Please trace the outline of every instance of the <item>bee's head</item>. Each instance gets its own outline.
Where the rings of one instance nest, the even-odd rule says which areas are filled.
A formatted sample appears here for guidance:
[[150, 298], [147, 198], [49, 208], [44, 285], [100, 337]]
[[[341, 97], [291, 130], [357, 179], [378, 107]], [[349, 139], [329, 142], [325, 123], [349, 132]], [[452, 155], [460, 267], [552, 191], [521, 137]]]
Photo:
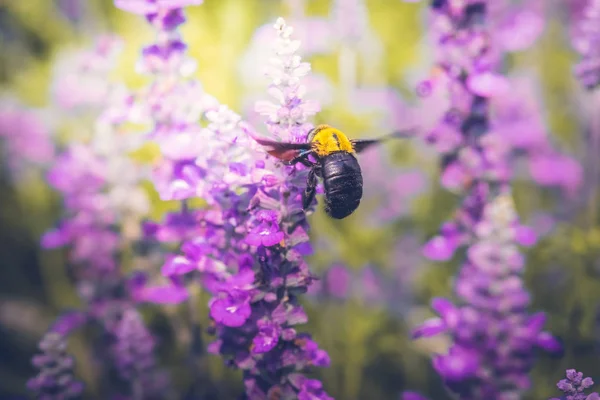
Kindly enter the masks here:
[[319, 125], [309, 131], [307, 134], [306, 142], [309, 143], [313, 141], [318, 132], [323, 131], [321, 130], [328, 128], [332, 128], [328, 125], [324, 124], [320, 125]]

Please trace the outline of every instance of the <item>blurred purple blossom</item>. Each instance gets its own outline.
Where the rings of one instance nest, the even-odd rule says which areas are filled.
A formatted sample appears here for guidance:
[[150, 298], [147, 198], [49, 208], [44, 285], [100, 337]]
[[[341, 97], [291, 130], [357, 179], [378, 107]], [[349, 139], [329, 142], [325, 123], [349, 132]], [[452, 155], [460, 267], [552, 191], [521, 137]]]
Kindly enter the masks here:
[[157, 368], [156, 361], [153, 354], [155, 346], [154, 339], [145, 326], [140, 314], [134, 309], [128, 309], [123, 312], [114, 330], [114, 344], [112, 350], [116, 368], [120, 377], [131, 384], [131, 397], [138, 399], [162, 399], [167, 398], [169, 380], [166, 373]]
[[73, 23], [76, 23], [80, 21], [84, 13], [85, 7], [83, 0], [55, 0], [59, 10], [67, 19]]
[[[307, 322], [307, 317], [296, 297], [306, 291], [313, 278], [302, 256], [311, 252], [307, 234], [308, 226], [301, 204], [301, 185], [305, 180], [307, 171], [279, 165], [269, 158], [262, 156], [255, 160], [255, 186], [247, 193], [251, 196], [245, 215], [233, 210], [223, 212], [235, 212], [240, 220], [234, 236], [228, 239], [237, 245], [254, 256], [239, 255], [237, 272], [216, 277], [209, 287], [215, 295], [210, 303], [211, 315], [216, 323], [218, 340], [209, 346], [209, 352], [221, 354], [243, 371], [246, 394], [249, 398], [264, 398], [278, 393], [286, 395], [297, 393], [297, 397], [326, 396], [319, 385], [306, 386], [308, 381], [293, 378], [297, 372], [303, 372], [310, 366], [329, 366], [329, 357], [309, 336], [297, 333], [293, 326]], [[267, 127], [271, 135], [287, 140], [303, 141], [312, 126], [306, 119], [318, 111], [318, 103], [302, 99], [306, 89], [300, 81], [311, 68], [296, 55], [300, 42], [291, 39], [292, 30], [282, 18], [275, 23], [276, 34], [275, 55], [266, 73], [273, 80], [269, 92], [278, 103], [258, 102], [255, 109], [267, 118]], [[253, 137], [258, 136], [254, 131], [247, 131]]]
[[449, 133], [452, 139], [450, 144], [442, 147], [442, 186], [463, 196], [462, 204], [453, 219], [442, 226], [440, 234], [432, 239], [424, 248], [425, 255], [437, 260], [449, 260], [458, 249], [465, 251], [466, 259], [454, 285], [454, 291], [461, 302], [456, 305], [445, 299], [434, 299], [431, 305], [439, 317], [428, 320], [414, 331], [414, 337], [430, 336], [445, 332], [452, 337], [453, 343], [447, 354], [435, 355], [433, 365], [449, 389], [463, 399], [519, 397], [530, 386], [528, 374], [533, 366], [535, 348], [540, 347], [548, 351], [560, 350], [558, 342], [542, 330], [545, 320], [543, 312], [529, 316], [527, 310], [530, 300], [521, 277], [524, 267], [524, 259], [516, 245], [534, 245], [536, 238], [534, 232], [519, 223], [510, 188], [512, 147], [498, 135], [496, 126], [503, 126], [490, 118], [490, 103], [509, 94], [509, 81], [495, 72], [501, 56], [500, 45], [494, 42], [493, 22], [506, 12], [500, 4], [481, 1], [459, 3], [433, 2], [431, 8], [437, 44], [437, 60], [439, 71], [445, 75], [452, 106], [427, 139], [435, 143], [443, 142]]
[[518, 7], [513, 7], [505, 11], [501, 14], [501, 18], [498, 22], [497, 30], [495, 31], [498, 47], [507, 52], [512, 52], [524, 50], [530, 48], [543, 33], [545, 26], [545, 22], [543, 14], [537, 5], [536, 1], [532, 1]]
[[581, 55], [581, 60], [574, 66], [574, 73], [584, 88], [591, 90], [600, 85], [600, 0], [588, 0], [580, 20], [576, 21], [577, 25], [573, 39], [573, 44], [575, 48]]
[[12, 173], [15, 178], [24, 177], [28, 167], [35, 166], [41, 167], [46, 166], [54, 159], [55, 151], [51, 122], [41, 111], [28, 108], [14, 101], [7, 99], [0, 99], [0, 150]]
[[347, 268], [340, 264], [333, 264], [327, 271], [323, 279], [325, 284], [324, 289], [328, 295], [334, 298], [343, 300], [346, 299], [349, 293], [351, 285], [351, 275]]
[[61, 53], [55, 62], [53, 69], [53, 78], [50, 90], [53, 101], [58, 105], [63, 112], [79, 112], [83, 109], [91, 108], [96, 111], [103, 107], [107, 107], [108, 99], [112, 100], [111, 96], [115, 96], [118, 91], [122, 90], [121, 86], [112, 84], [108, 78], [124, 45], [118, 37], [110, 35], [100, 35], [90, 49]]
[[55, 321], [53, 325], [49, 329], [50, 332], [55, 332], [66, 337], [76, 330], [83, 326], [88, 321], [88, 317], [85, 312], [75, 310], [63, 312]]
[[31, 392], [35, 393], [36, 398], [45, 400], [72, 399], [80, 398], [84, 388], [83, 383], [75, 379], [73, 373], [75, 362], [73, 358], [66, 353], [67, 344], [65, 338], [61, 333], [55, 332], [48, 332], [40, 342], [39, 347], [42, 353], [33, 357], [32, 362], [35, 368], [39, 370], [39, 374], [27, 382], [27, 387]]
[[334, 0], [332, 5], [331, 18], [331, 26], [332, 32], [336, 37], [339, 42], [346, 44], [354, 44], [364, 38], [370, 30], [367, 7], [364, 0]]
[[368, 204], [369, 200], [377, 206], [372, 213], [371, 221], [378, 226], [395, 218], [400, 218], [405, 216], [410, 212], [410, 208], [416, 197], [424, 191], [427, 181], [425, 174], [420, 171], [397, 167], [392, 164], [388, 151], [383, 146], [365, 152], [361, 157], [361, 164], [365, 181], [364, 188], [364, 202]]
[[[75, 107], [84, 107], [95, 119], [94, 129], [76, 137], [55, 160], [47, 175], [48, 183], [63, 195], [64, 215], [57, 227], [43, 235], [41, 241], [44, 248], [68, 247], [67, 258], [68, 270], [74, 281], [78, 293], [84, 304], [83, 310], [60, 318], [53, 326], [54, 331], [66, 334], [85, 323], [90, 323], [101, 328], [103, 338], [120, 345], [123, 338], [121, 319], [136, 304], [138, 294], [122, 270], [120, 255], [139, 237], [139, 230], [131, 227], [140, 224], [140, 218], [149, 211], [149, 201], [139, 185], [148, 172], [129, 158], [129, 153], [137, 143], [134, 136], [123, 138], [119, 129], [124, 120], [122, 112], [113, 112], [114, 93], [127, 97], [127, 93], [122, 87], [114, 86], [107, 82], [107, 77], [115, 63], [115, 40], [111, 37], [100, 37], [92, 51], [81, 53], [75, 71], [58, 71], [55, 80], [60, 88], [64, 79], [76, 79], [75, 87], [90, 82], [90, 87], [79, 92], [76, 99], [70, 98], [65, 102], [58, 101], [67, 117]], [[104, 360], [110, 360], [108, 366], [118, 363], [117, 357], [110, 358], [106, 349], [107, 341], [99, 339], [96, 343]], [[121, 377], [126, 381], [133, 379], [130, 375]]]
[[[307, 171], [282, 166], [270, 159], [253, 139], [258, 134], [235, 113], [202, 91], [200, 84], [187, 78], [192, 70], [177, 29], [185, 20], [181, 9], [171, 9], [162, 14], [146, 16], [151, 24], [168, 39], [148, 46], [143, 53], [139, 70], [154, 75], [155, 82], [139, 94], [130, 114], [134, 119], [151, 122], [152, 127], [149, 137], [159, 144], [163, 158], [155, 170], [154, 183], [163, 199], [182, 200], [181, 218], [174, 214], [162, 224], [146, 224], [146, 235], [181, 243], [181, 254], [168, 257], [161, 272], [174, 282], [171, 290], [180, 287], [177, 282], [184, 276], [188, 284], [199, 283], [213, 296], [208, 305], [212, 321], [209, 330], [218, 337], [207, 347], [210, 353], [222, 355], [230, 366], [243, 370], [246, 393], [250, 398], [260, 398], [277, 392], [302, 393], [310, 389], [290, 381], [289, 374], [305, 371], [308, 366], [327, 366], [330, 358], [308, 336], [297, 333], [293, 326], [307, 322], [307, 317], [297, 299], [313, 279], [302, 256], [311, 252], [306, 218], [302, 209], [300, 184], [304, 183]], [[300, 82], [311, 68], [296, 55], [300, 42], [291, 39], [292, 29], [279, 19], [276, 24], [275, 55], [267, 72], [272, 81], [269, 92], [276, 102], [258, 102], [255, 109], [268, 118], [267, 127], [273, 136], [302, 142], [312, 125], [306, 121], [319, 110], [319, 104], [303, 99], [306, 89]], [[184, 200], [199, 196], [208, 202], [208, 209], [191, 211]], [[310, 391], [320, 395], [322, 389], [312, 385]], [[138, 295], [149, 290], [138, 284]], [[131, 9], [135, 12], [149, 12], [143, 7]], [[208, 122], [206, 127], [198, 126], [198, 119]], [[171, 227], [165, 232], [165, 223]]]

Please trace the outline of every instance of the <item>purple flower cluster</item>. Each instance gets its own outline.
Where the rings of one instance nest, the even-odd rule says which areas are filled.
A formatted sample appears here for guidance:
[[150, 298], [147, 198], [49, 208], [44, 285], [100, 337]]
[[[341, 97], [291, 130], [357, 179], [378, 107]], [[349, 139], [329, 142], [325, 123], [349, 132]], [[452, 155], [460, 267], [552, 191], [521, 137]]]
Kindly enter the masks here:
[[[123, 113], [113, 110], [115, 99], [127, 99], [131, 96], [97, 77], [94, 82], [104, 82], [105, 87], [98, 87], [91, 91], [91, 97], [83, 96], [67, 104], [67, 109], [78, 106], [91, 106], [96, 115], [95, 126], [91, 137], [82, 137], [70, 144], [63, 153], [58, 155], [47, 176], [50, 185], [63, 194], [65, 213], [58, 227], [46, 233], [41, 240], [44, 248], [68, 247], [68, 267], [79, 294], [85, 305], [83, 313], [70, 313], [61, 317], [52, 330], [67, 334], [85, 323], [93, 323], [101, 328], [103, 340], [99, 343], [103, 356], [118, 367], [122, 362], [123, 351], [109, 355], [106, 346], [127, 346], [126, 336], [122, 330], [135, 303], [130, 289], [135, 287], [123, 273], [123, 255], [138, 236], [137, 230], [130, 227], [139, 225], [140, 217], [148, 212], [149, 202], [139, 184], [144, 176], [144, 170], [128, 157], [128, 152], [137, 141], [122, 139], [119, 127], [124, 120]], [[110, 69], [109, 64], [115, 61], [112, 46], [119, 43], [102, 37], [93, 52], [85, 53], [98, 62], [92, 66], [82, 63], [75, 75], [79, 78], [107, 74]], [[139, 382], [130, 374], [122, 374], [123, 379], [134, 386]], [[154, 348], [151, 341], [144, 350], [150, 354]], [[66, 78], [59, 74], [58, 82]]]
[[[256, 161], [256, 169], [263, 169], [261, 183], [256, 185], [249, 200], [245, 222], [237, 228], [243, 236], [236, 245], [254, 257], [242, 253], [239, 259], [237, 273], [212, 284], [210, 288], [215, 295], [210, 304], [210, 315], [216, 323], [215, 329], [219, 339], [210, 345], [209, 351], [226, 356], [231, 363], [244, 371], [244, 381], [248, 398], [264, 399], [276, 396], [285, 398], [296, 396], [300, 399], [330, 399], [318, 381], [306, 378], [300, 373], [312, 366], [329, 366], [329, 356], [306, 334], [298, 333], [295, 326], [307, 322], [307, 316], [298, 301], [298, 295], [305, 293], [313, 278], [303, 257], [312, 252], [307, 233], [309, 228], [302, 206], [301, 194], [307, 171], [278, 166], [271, 158]], [[303, 141], [312, 126], [305, 120], [317, 110], [316, 104], [302, 100], [305, 89], [299, 80], [311, 68], [295, 54], [300, 43], [291, 39], [292, 29], [280, 18], [275, 25], [278, 36], [275, 47], [276, 55], [267, 73], [274, 80], [269, 92], [279, 103], [259, 102], [256, 110], [269, 117], [267, 125], [271, 134], [288, 140]]]
[[[118, 129], [121, 119], [103, 112], [111, 109], [107, 106], [112, 99], [112, 90], [108, 87], [101, 89], [103, 97], [97, 98], [94, 91], [91, 98], [85, 97], [77, 101], [77, 105], [93, 103], [99, 109], [92, 138], [83, 137], [68, 146], [65, 151], [57, 156], [47, 176], [50, 185], [63, 195], [65, 214], [58, 227], [46, 233], [41, 240], [44, 248], [69, 247], [68, 259], [80, 295], [89, 307], [89, 311], [94, 318], [104, 319], [115, 300], [120, 304], [124, 299], [114, 297], [126, 283], [120, 269], [118, 256], [128, 240], [132, 239], [127, 233], [126, 224], [129, 219], [135, 220], [148, 211], [148, 199], [137, 185], [142, 178], [143, 171], [127, 157], [128, 140], [120, 140]], [[105, 75], [109, 69], [104, 56], [115, 62], [113, 51], [108, 49], [120, 43], [102, 37], [94, 52], [95, 59], [105, 60], [97, 65]], [[91, 76], [99, 72], [88, 66], [86, 70]]]
[[414, 200], [424, 191], [427, 181], [425, 174], [415, 169], [399, 168], [392, 163], [389, 155], [385, 148], [383, 146], [370, 150], [361, 156], [361, 166], [364, 166], [364, 203], [367, 208], [370, 201], [377, 205], [369, 220], [373, 226], [380, 226], [394, 218], [406, 217], [410, 212]]
[[[520, 51], [532, 45], [542, 32], [544, 25], [543, 14], [533, 6], [511, 8], [504, 1], [492, 2], [478, 1], [457, 3], [444, 1], [434, 4], [431, 30], [439, 41], [436, 51], [437, 64], [429, 78], [418, 85], [417, 91], [422, 97], [435, 97], [425, 101], [443, 103], [438, 97], [450, 97], [450, 109], [436, 126], [428, 132], [425, 138], [444, 158], [442, 184], [446, 189], [460, 193], [469, 185], [472, 177], [482, 177], [486, 179], [509, 180], [514, 172], [512, 166], [515, 161], [525, 158], [531, 177], [538, 185], [563, 188], [567, 194], [574, 195], [582, 182], [583, 169], [575, 160], [558, 152], [552, 145], [541, 117], [540, 108], [530, 81], [522, 78], [507, 78], [496, 72], [504, 52]], [[463, 129], [478, 129], [485, 132], [485, 138], [481, 138], [478, 151], [473, 151], [473, 147], [462, 133]], [[477, 101], [480, 113], [486, 113], [485, 125], [476, 126], [477, 115], [465, 116], [470, 113], [471, 103]], [[482, 9], [486, 14], [485, 34], [481, 24], [475, 19]], [[456, 30], [457, 24], [468, 24], [467, 28]], [[474, 126], [463, 126], [464, 121]], [[425, 108], [428, 112], [432, 104]]]
[[367, 306], [372, 307], [391, 306], [393, 312], [403, 311], [403, 306], [409, 301], [406, 286], [411, 277], [406, 270], [398, 271], [397, 276], [386, 276], [376, 268], [368, 265], [356, 272], [339, 263], [333, 263], [323, 274], [321, 278], [310, 286], [308, 294], [313, 300], [320, 303], [327, 300], [340, 301], [346, 301], [350, 299], [356, 299]]
[[427, 321], [414, 331], [414, 337], [429, 336], [443, 332], [450, 333], [454, 342], [448, 354], [435, 356], [434, 367], [443, 378], [448, 387], [465, 399], [494, 398], [515, 395], [529, 388], [528, 373], [533, 365], [535, 348], [539, 347], [549, 351], [556, 351], [561, 348], [552, 336], [542, 330], [545, 322], [544, 313], [529, 315], [526, 310], [531, 300], [521, 277], [525, 260], [516, 247], [513, 226], [516, 216], [510, 193], [503, 193], [485, 204], [482, 215], [474, 228], [477, 238], [473, 240], [467, 250], [467, 259], [455, 281], [455, 292], [463, 304], [458, 306], [445, 299], [433, 299], [432, 306], [439, 317]]
[[[301, 186], [305, 181], [307, 171], [278, 165], [263, 152], [253, 140], [258, 134], [236, 114], [201, 91], [199, 83], [184, 79], [190, 68], [185, 56], [185, 46], [176, 30], [184, 21], [182, 6], [198, 2], [133, 2], [117, 1], [115, 5], [144, 15], [157, 31], [158, 42], [144, 48], [139, 70], [153, 74], [155, 81], [138, 96], [140, 100], [133, 106], [133, 115], [151, 123], [150, 137], [159, 144], [163, 157], [154, 174], [154, 184], [164, 200], [182, 200], [181, 211], [170, 215], [162, 224], [146, 224], [146, 234], [160, 241], [180, 242], [181, 253], [168, 256], [161, 273], [172, 282], [172, 288], [154, 297], [168, 296], [186, 299], [178, 293], [188, 285], [198, 283], [210, 293], [209, 312], [214, 324], [209, 329], [218, 339], [209, 346], [209, 352], [223, 355], [229, 365], [243, 370], [247, 398], [258, 399], [277, 395], [328, 399], [319, 382], [304, 377], [301, 373], [311, 366], [328, 366], [329, 358], [308, 335], [296, 332], [295, 326], [308, 321], [297, 296], [305, 291], [313, 279], [302, 256], [312, 252], [307, 236], [308, 226], [301, 202]], [[292, 29], [282, 21], [277, 22], [276, 54], [267, 74], [274, 82], [269, 91], [278, 103], [260, 102], [256, 110], [269, 117], [267, 125], [273, 136], [302, 142], [311, 128], [306, 119], [318, 111], [318, 103], [302, 100], [306, 89], [299, 81], [311, 68], [295, 54], [300, 43], [291, 39]], [[204, 199], [208, 206], [201, 210], [189, 209], [186, 200], [196, 197]], [[148, 286], [139, 293], [149, 298]], [[206, 122], [206, 127], [196, 123], [200, 119]]]
[[[205, 166], [201, 165], [201, 154], [205, 144], [219, 132], [199, 126], [198, 122], [209, 109], [217, 112], [219, 106], [215, 99], [205, 94], [198, 82], [190, 78], [196, 67], [196, 62], [187, 56], [187, 47], [177, 29], [186, 21], [183, 8], [188, 5], [201, 4], [201, 1], [131, 1], [123, 0], [114, 2], [116, 6], [127, 11], [143, 15], [156, 32], [156, 40], [143, 48], [135, 70], [153, 78], [151, 83], [137, 92], [123, 103], [122, 120], [147, 127], [145, 138], [153, 140], [160, 148], [161, 158], [153, 168], [151, 178], [162, 200], [182, 200], [180, 211], [168, 213], [161, 223], [149, 222], [143, 224], [141, 242], [152, 248], [157, 244], [179, 244], [205, 231], [199, 226], [206, 213], [188, 208], [186, 200], [195, 197], [201, 197], [209, 201], [211, 193]], [[148, 274], [133, 285], [136, 300], [157, 303], [179, 303], [190, 297], [179, 276], [195, 268], [186, 269], [179, 263], [180, 257], [166, 255], [162, 269], [162, 275]], [[211, 152], [205, 151], [208, 160], [212, 156]]]
[[28, 166], [47, 166], [53, 159], [55, 151], [50, 129], [44, 116], [37, 110], [30, 109], [10, 99], [0, 99], [0, 136], [1, 154], [14, 176], [23, 178]]
[[37, 399], [44, 400], [67, 400], [80, 398], [84, 388], [83, 383], [75, 379], [73, 375], [74, 363], [74, 359], [66, 353], [67, 342], [64, 336], [56, 332], [48, 332], [39, 343], [39, 349], [43, 352], [33, 357], [32, 362], [35, 367], [40, 371], [38, 375], [28, 381], [27, 384], [28, 389], [35, 394]]
[[583, 378], [583, 373], [578, 372], [574, 369], [570, 369], [566, 371], [566, 378], [559, 381], [557, 385], [558, 389], [562, 391], [565, 395], [563, 398], [553, 398], [549, 400], [596, 400], [600, 399], [600, 395], [596, 392], [592, 393], [588, 395], [584, 393], [587, 389], [591, 388], [594, 384], [593, 380], [589, 377]]
[[590, 90], [600, 86], [600, 1], [596, 0], [589, 0], [577, 29], [577, 33], [574, 40], [574, 46], [581, 56], [580, 62], [576, 64], [573, 71], [583, 87]]
[[156, 361], [153, 353], [155, 345], [154, 339], [148, 331], [140, 315], [135, 309], [131, 308], [123, 312], [114, 331], [114, 343], [112, 349], [116, 369], [119, 375], [124, 381], [131, 382], [131, 396], [135, 399], [163, 399], [169, 397], [167, 392], [169, 381], [168, 376], [162, 371], [157, 368]]
[[529, 387], [528, 372], [532, 369], [535, 347], [541, 347], [550, 351], [558, 350], [559, 344], [547, 333], [542, 331], [545, 320], [543, 313], [529, 315], [527, 311], [530, 299], [521, 277], [525, 262], [516, 245], [531, 245], [536, 241], [533, 232], [519, 223], [513, 202], [509, 182], [511, 177], [510, 150], [499, 136], [493, 134], [490, 118], [490, 101], [507, 90], [506, 79], [495, 72], [499, 56], [488, 22], [492, 10], [489, 2], [480, 0], [463, 2], [441, 1], [432, 3], [433, 23], [436, 28], [439, 54], [438, 65], [447, 80], [452, 108], [428, 137], [442, 153], [442, 186], [463, 195], [463, 201], [453, 220], [443, 225], [440, 234], [426, 245], [424, 253], [432, 259], [447, 260], [460, 248], [466, 248], [466, 259], [453, 287], [461, 303], [457, 305], [445, 299], [433, 299], [432, 306], [439, 316], [428, 321], [414, 331], [414, 337], [429, 336], [445, 332], [452, 337], [453, 343], [447, 354], [434, 356], [433, 365], [449, 389], [463, 399], [495, 398], [500, 399], [516, 398]]
[[114, 89], [109, 82], [108, 78], [114, 67], [122, 49], [122, 43], [117, 37], [110, 35], [102, 35], [96, 39], [93, 48], [82, 51], [70, 52], [62, 54], [57, 58], [53, 69], [54, 77], [50, 89], [50, 93], [54, 104], [58, 106], [63, 113], [75, 113], [92, 108], [95, 112], [97, 108], [106, 107], [107, 99], [111, 98]]

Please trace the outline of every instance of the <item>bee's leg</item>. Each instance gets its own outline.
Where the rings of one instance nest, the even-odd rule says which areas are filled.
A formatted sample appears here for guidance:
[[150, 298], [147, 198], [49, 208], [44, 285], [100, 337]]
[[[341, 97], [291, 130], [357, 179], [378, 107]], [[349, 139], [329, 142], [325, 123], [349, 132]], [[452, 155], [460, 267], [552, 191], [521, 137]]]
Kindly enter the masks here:
[[317, 180], [316, 168], [312, 168], [309, 173], [307, 179], [307, 185], [302, 195], [303, 207], [304, 210], [308, 209], [315, 197], [316, 192]]
[[314, 170], [317, 177], [322, 179], [323, 178], [322, 173], [322, 166], [320, 163], [316, 163], [313, 167]]
[[314, 167], [315, 163], [311, 162], [308, 158], [311, 154], [313, 154], [312, 150], [311, 150], [304, 152], [297, 156], [288, 163], [291, 165], [293, 165], [299, 162], [308, 167]]

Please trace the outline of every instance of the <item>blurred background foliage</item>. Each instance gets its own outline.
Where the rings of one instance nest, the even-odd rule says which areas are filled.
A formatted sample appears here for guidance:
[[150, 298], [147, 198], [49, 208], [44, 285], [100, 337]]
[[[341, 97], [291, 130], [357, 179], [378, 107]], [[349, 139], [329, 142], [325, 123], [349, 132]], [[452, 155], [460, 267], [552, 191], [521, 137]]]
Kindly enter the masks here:
[[[365, 205], [351, 218], [334, 222], [318, 211], [311, 218], [316, 253], [310, 260], [311, 268], [321, 274], [336, 262], [348, 267], [355, 278], [352, 294], [343, 299], [315, 297], [305, 299], [310, 318], [307, 328], [330, 354], [334, 365], [319, 372], [329, 393], [337, 399], [397, 399], [401, 390], [419, 390], [433, 399], [447, 399], [440, 381], [430, 366], [429, 355], [447, 347], [444, 338], [410, 341], [409, 329], [430, 315], [427, 305], [432, 297], [451, 295], [452, 279], [459, 267], [457, 260], [437, 264], [421, 258], [419, 246], [432, 236], [458, 203], [458, 199], [438, 186], [436, 156], [421, 144], [394, 143], [379, 151], [362, 165], [366, 175], [392, 178], [408, 167], [424, 173], [422, 190], [410, 198], [391, 194], [391, 201], [404, 202], [405, 211], [386, 218], [373, 219], [382, 200], [377, 185], [365, 197]], [[597, 220], [596, 181], [586, 181], [586, 196], [564, 196], [521, 179], [515, 183], [515, 197], [522, 220], [529, 222], [552, 220], [552, 230], [528, 253], [527, 282], [533, 296], [533, 309], [549, 312], [549, 329], [566, 343], [562, 357], [541, 356], [534, 372], [534, 387], [528, 398], [537, 400], [555, 395], [555, 383], [567, 368], [575, 368], [594, 378], [600, 378], [600, 227]], [[62, 201], [45, 183], [42, 173], [34, 173], [15, 183], [4, 165], [0, 171], [0, 399], [24, 393], [25, 380], [34, 373], [29, 361], [43, 332], [62, 310], [79, 306], [63, 266], [66, 259], [61, 251], [40, 251], [39, 236], [59, 219]], [[137, 88], [148, 82], [133, 70], [141, 46], [153, 39], [151, 30], [141, 18], [116, 10], [109, 0], [79, 1], [81, 15], [74, 19], [62, 12], [60, 0], [0, 1], [0, 79], [2, 95], [16, 95], [26, 106], [45, 107], [55, 64], [64, 52], [88, 46], [98, 33], [113, 32], [124, 38], [125, 49], [113, 77]], [[291, 12], [280, 0], [206, 0], [204, 5], [190, 8], [183, 35], [199, 65], [197, 75], [207, 92], [248, 118], [245, 97], [265, 96], [242, 79], [244, 70], [261, 66], [241, 62], [257, 28]], [[556, 145], [588, 164], [585, 136], [590, 123], [585, 105], [592, 101], [579, 91], [569, 69], [577, 57], [569, 46], [567, 18], [562, 7], [552, 8], [544, 34], [533, 48], [507, 59], [507, 71], [525, 71], [539, 80], [544, 117]], [[424, 5], [388, 0], [367, 0], [368, 20], [380, 47], [378, 60], [361, 59], [356, 68], [355, 87], [392, 87], [409, 102], [417, 101], [413, 89], [417, 80], [427, 77], [430, 62], [424, 36], [426, 25]], [[181, 388], [192, 384], [209, 398], [233, 400], [242, 388], [238, 374], [225, 368], [220, 359], [207, 355], [181, 363], [188, 358], [170, 321], [188, 318], [179, 306], [157, 312], [151, 310], [145, 315], [160, 340], [160, 355]], [[385, 119], [376, 111], [366, 111], [352, 104], [350, 89], [344, 86], [338, 48], [328, 53], [309, 56], [314, 72], [327, 76], [332, 84], [331, 100], [314, 122], [334, 124], [352, 136], [375, 136], [386, 133]], [[89, 339], [83, 331], [69, 344], [78, 361], [77, 374], [87, 381], [90, 399], [94, 392], [94, 369], [86, 345]], [[306, 1], [306, 16], [328, 18], [332, 2], [324, 0]], [[373, 271], [381, 287], [386, 285], [386, 298], [369, 298], [366, 271]], [[172, 206], [161, 203], [155, 193], [153, 217], [158, 218]], [[206, 322], [206, 297], [199, 296], [201, 319]], [[57, 121], [58, 130], [78, 129], [66, 121]]]

